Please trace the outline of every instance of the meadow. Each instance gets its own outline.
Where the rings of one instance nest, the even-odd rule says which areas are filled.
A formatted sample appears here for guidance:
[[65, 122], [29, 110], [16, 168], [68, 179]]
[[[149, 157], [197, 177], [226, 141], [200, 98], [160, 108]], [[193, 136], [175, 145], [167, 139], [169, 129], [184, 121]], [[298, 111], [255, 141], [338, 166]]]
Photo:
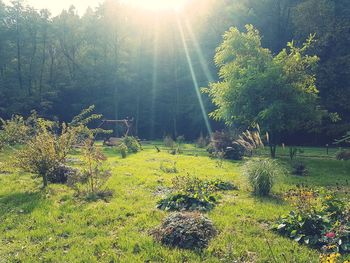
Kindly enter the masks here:
[[[106, 185], [116, 193], [109, 201], [88, 202], [76, 197], [73, 190], [66, 186], [50, 184], [46, 190], [42, 190], [41, 178], [33, 179], [33, 175], [12, 168], [11, 161], [14, 155], [14, 149], [0, 152], [0, 262], [234, 262], [319, 262], [319, 251], [280, 236], [271, 230], [271, 226], [279, 216], [289, 213], [291, 205], [282, 198], [284, 193], [300, 184], [304, 184], [316, 188], [326, 188], [346, 195], [350, 189], [350, 162], [335, 160], [336, 149], [331, 149], [327, 155], [325, 148], [304, 148], [304, 152], [296, 157], [307, 165], [309, 172], [308, 176], [300, 177], [287, 173], [278, 177], [269, 198], [252, 196], [250, 187], [241, 169], [246, 160], [240, 161], [221, 160], [209, 158], [205, 150], [197, 148], [191, 144], [184, 144], [182, 154], [172, 155], [158, 142], [143, 144], [143, 151], [130, 155], [124, 160], [114, 148], [107, 148], [98, 143], [108, 158], [104, 165], [111, 169], [112, 175]], [[233, 182], [240, 190], [220, 192], [219, 204], [211, 211], [205, 214], [213, 221], [219, 233], [210, 243], [208, 248], [201, 251], [193, 251], [166, 247], [155, 241], [150, 233], [169, 213], [156, 208], [156, 202], [166, 195], [172, 179], [176, 176], [188, 174], [203, 179], [220, 179]], [[286, 170], [290, 170], [287, 149], [278, 148], [278, 161]], [[159, 168], [163, 162], [175, 164], [178, 173], [166, 173]], [[81, 154], [77, 150], [70, 158], [70, 165], [79, 166]], [[157, 152], [154, 145], [158, 145], [161, 151]], [[350, 256], [343, 256], [342, 260], [350, 259]], [[259, 154], [264, 155], [265, 149]]]

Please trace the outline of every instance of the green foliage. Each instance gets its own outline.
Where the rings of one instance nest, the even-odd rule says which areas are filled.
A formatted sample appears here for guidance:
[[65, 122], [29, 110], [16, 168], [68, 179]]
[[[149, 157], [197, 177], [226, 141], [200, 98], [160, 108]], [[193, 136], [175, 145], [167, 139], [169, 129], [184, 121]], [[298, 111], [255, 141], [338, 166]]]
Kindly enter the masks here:
[[207, 247], [211, 239], [216, 236], [217, 232], [213, 224], [210, 220], [199, 213], [174, 213], [169, 216], [162, 222], [161, 226], [151, 232], [156, 240], [167, 246], [171, 247], [175, 247], [185, 249], [190, 249], [194, 250], [199, 249], [203, 249]]
[[261, 196], [265, 196], [269, 195], [274, 183], [275, 177], [282, 173], [282, 170], [276, 161], [269, 159], [258, 158], [260, 159], [254, 159], [247, 162], [244, 167], [244, 172], [247, 177], [249, 182], [253, 189], [254, 194]]
[[124, 142], [122, 143], [121, 143], [117, 146], [117, 150], [120, 152], [121, 156], [123, 159], [127, 157], [128, 149], [128, 148]]
[[1, 127], [0, 134], [0, 144], [3, 146], [8, 145], [12, 146], [18, 144], [24, 144], [34, 135], [36, 126], [37, 118], [36, 112], [32, 112], [31, 116], [26, 119], [19, 115], [15, 115], [9, 120], [4, 120], [0, 117], [0, 123]]
[[127, 148], [129, 153], [136, 153], [142, 150], [141, 144], [139, 142], [135, 137], [129, 136], [125, 136], [124, 138], [123, 136], [123, 142], [124, 144]]
[[106, 183], [111, 176], [111, 172], [109, 170], [105, 170], [102, 166], [104, 161], [106, 161], [106, 157], [94, 144], [93, 139], [87, 139], [84, 143], [82, 150], [83, 158], [85, 165], [81, 175], [78, 175], [78, 177], [72, 179], [71, 184], [76, 190], [78, 195], [84, 196], [88, 201], [94, 201], [100, 199], [105, 199], [110, 198], [114, 193], [106, 187]]
[[216, 199], [213, 194], [215, 190], [214, 186], [206, 183], [196, 177], [188, 176], [179, 177], [181, 176], [175, 177], [172, 181], [172, 189], [173, 193], [166, 198], [159, 201], [156, 207], [163, 210], [177, 211], [188, 210], [193, 211], [191, 210], [207, 211], [212, 209], [216, 203]]
[[[350, 236], [349, 211], [342, 200], [330, 194], [325, 194], [320, 196], [322, 206], [311, 205], [306, 207], [304, 205], [296, 211], [292, 211], [286, 216], [280, 218], [274, 228], [278, 233], [291, 238], [298, 242], [318, 248], [322, 248], [325, 252], [350, 252]], [[308, 198], [310, 191], [304, 191], [299, 192], [300, 202]]]
[[225, 181], [219, 179], [215, 179], [217, 180], [212, 180], [205, 183], [211, 186], [218, 191], [236, 190], [240, 189], [239, 188], [231, 182]]
[[69, 152], [72, 148], [75, 142], [76, 135], [74, 130], [70, 129], [65, 125], [63, 123], [61, 133], [57, 136], [52, 129], [54, 124], [41, 119], [40, 119], [38, 121], [38, 129], [35, 136], [27, 142], [23, 149], [21, 149], [17, 152], [16, 161], [17, 166], [25, 171], [36, 174], [42, 177], [44, 187], [46, 187], [48, 183], [48, 176], [58, 169], [58, 167], [66, 162], [66, 158]]
[[219, 158], [223, 157], [224, 159], [241, 160], [245, 154], [245, 150], [243, 146], [237, 143], [235, 143], [235, 138], [236, 140], [237, 136], [235, 132], [227, 131], [216, 131], [216, 132], [212, 134], [212, 138], [210, 143], [208, 146], [207, 150], [211, 156]]
[[348, 150], [339, 150], [336, 154], [336, 159], [339, 160], [343, 160], [345, 161], [350, 160], [350, 151]]
[[281, 132], [292, 131], [320, 121], [321, 112], [316, 109], [317, 97], [317, 90], [315, 84], [316, 80], [314, 71], [319, 57], [307, 55], [307, 51], [313, 42], [313, 37], [309, 38], [302, 48], [295, 47], [294, 42], [288, 43], [288, 49], [284, 49], [274, 57], [268, 49], [262, 47], [259, 33], [252, 25], [246, 25], [246, 33], [241, 32], [236, 28], [231, 28], [224, 36], [224, 42], [216, 49], [215, 62], [219, 69], [220, 82], [210, 84], [209, 88], [204, 90], [208, 93], [217, 108], [211, 115], [215, 120], [223, 120], [229, 125], [234, 123], [249, 126], [255, 123], [261, 124], [263, 130], [270, 132], [270, 143], [276, 142]]

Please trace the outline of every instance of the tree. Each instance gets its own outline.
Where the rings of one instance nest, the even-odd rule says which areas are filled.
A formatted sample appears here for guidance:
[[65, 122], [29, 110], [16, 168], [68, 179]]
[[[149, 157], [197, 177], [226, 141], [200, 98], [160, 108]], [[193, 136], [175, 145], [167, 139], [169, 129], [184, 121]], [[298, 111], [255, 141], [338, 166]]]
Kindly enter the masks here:
[[288, 48], [283, 50], [274, 57], [269, 50], [261, 46], [261, 38], [258, 31], [251, 25], [246, 25], [247, 33], [241, 32], [236, 28], [232, 28], [225, 33], [223, 43], [218, 47], [215, 57], [215, 62], [219, 70], [220, 82], [210, 83], [209, 88], [204, 90], [208, 93], [217, 108], [211, 115], [214, 119], [225, 121], [227, 125], [237, 125], [248, 126], [259, 123], [263, 129], [269, 133], [269, 142], [271, 150], [271, 156], [275, 158], [276, 145], [280, 140], [283, 133], [297, 130], [320, 121], [321, 113], [317, 106], [317, 89], [315, 85], [316, 78], [314, 73], [318, 60], [318, 56], [307, 56], [306, 52], [313, 42], [313, 37], [309, 38], [302, 48], [295, 47], [294, 42], [288, 43]]

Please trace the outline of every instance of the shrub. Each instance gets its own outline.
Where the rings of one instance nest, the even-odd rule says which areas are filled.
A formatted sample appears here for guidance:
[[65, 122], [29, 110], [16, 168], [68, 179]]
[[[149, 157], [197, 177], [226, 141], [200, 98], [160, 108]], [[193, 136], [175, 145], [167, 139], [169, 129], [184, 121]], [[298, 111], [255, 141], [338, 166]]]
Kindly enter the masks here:
[[231, 182], [223, 181], [219, 179], [215, 179], [217, 180], [214, 180], [206, 182], [208, 184], [212, 186], [215, 190], [219, 191], [236, 190], [240, 189]]
[[221, 132], [217, 132], [213, 133], [211, 142], [208, 146], [207, 150], [211, 156], [216, 157], [221, 153], [223, 153], [223, 157], [227, 159], [237, 160], [241, 160], [244, 156], [245, 150], [241, 145], [234, 143], [235, 138], [237, 137], [234, 132], [223, 131]]
[[16, 161], [16, 165], [26, 171], [37, 174], [43, 178], [43, 186], [46, 187], [48, 183], [48, 179], [49, 175], [58, 170], [60, 166], [66, 162], [66, 157], [73, 146], [75, 140], [75, 136], [73, 131], [67, 128], [67, 126], [63, 125], [61, 135], [55, 135], [52, 130], [52, 123], [44, 120], [39, 120], [39, 127], [37, 133], [25, 146], [25, 147], [17, 152]]
[[162, 210], [169, 211], [196, 211], [194, 210], [203, 211], [209, 211], [214, 208], [216, 200], [213, 196], [209, 197], [209, 200], [203, 200], [199, 198], [194, 197], [183, 194], [172, 194], [167, 197], [167, 198], [160, 200], [157, 204], [157, 208]]
[[202, 249], [207, 247], [211, 239], [216, 236], [217, 232], [213, 224], [210, 220], [199, 213], [174, 213], [169, 216], [162, 222], [161, 226], [151, 232], [155, 239], [165, 245], [171, 247], [176, 247], [186, 249]]
[[280, 167], [274, 160], [259, 158], [260, 159], [255, 159], [247, 162], [244, 168], [244, 172], [248, 178], [249, 182], [253, 189], [254, 194], [261, 196], [265, 196], [269, 194], [274, 183], [274, 179], [281, 171]]
[[337, 152], [336, 157], [337, 160], [350, 160], [350, 150], [341, 150]]
[[195, 177], [186, 176], [182, 177], [177, 177], [172, 180], [173, 185], [172, 190], [173, 193], [166, 198], [158, 202], [157, 207], [163, 210], [179, 211], [184, 210], [195, 210], [206, 211], [211, 210], [214, 206], [216, 202], [216, 198], [213, 194], [215, 190], [214, 186], [206, 183]]
[[34, 111], [31, 116], [26, 120], [22, 116], [18, 115], [14, 115], [10, 120], [4, 120], [0, 118], [1, 131], [0, 132], [0, 142], [3, 146], [8, 145], [13, 145], [26, 143], [34, 134], [34, 128], [33, 126], [37, 117]]
[[305, 198], [302, 198], [297, 202], [296, 211], [292, 211], [286, 216], [284, 216], [277, 220], [274, 230], [283, 235], [293, 239], [298, 242], [306, 244], [317, 248], [321, 248], [325, 252], [350, 252], [350, 213], [344, 202], [340, 199], [328, 193], [317, 195], [313, 194], [312, 191], [305, 191], [305, 188], [302, 192], [302, 196], [307, 196], [307, 200], [311, 196], [312, 203], [310, 201], [308, 205], [301, 205]]
[[308, 171], [305, 164], [301, 162], [298, 162], [293, 164], [293, 169], [292, 174], [300, 176], [306, 176], [308, 175]]
[[130, 136], [126, 136], [124, 137], [123, 138], [123, 142], [127, 148], [129, 153], [136, 153], [142, 150], [141, 144], [139, 142], [135, 137]]
[[120, 152], [121, 156], [123, 159], [127, 157], [128, 147], [124, 144], [126, 143], [120, 143], [117, 148], [118, 151]]
[[175, 143], [171, 136], [165, 136], [163, 140], [163, 143], [165, 147], [172, 148], [175, 146]]
[[110, 177], [111, 175], [110, 171], [102, 169], [103, 162], [107, 159], [105, 155], [95, 146], [93, 140], [88, 140], [84, 142], [83, 152], [82, 150], [84, 160], [87, 167], [83, 171], [83, 175], [88, 195], [93, 196], [98, 196], [102, 194], [100, 193], [108, 192], [108, 190], [102, 188]]
[[79, 170], [63, 164], [58, 164], [57, 166], [53, 168], [53, 170], [48, 173], [47, 178], [48, 182], [53, 183], [59, 183], [64, 184], [68, 182], [68, 178], [73, 178], [79, 176], [80, 172]]

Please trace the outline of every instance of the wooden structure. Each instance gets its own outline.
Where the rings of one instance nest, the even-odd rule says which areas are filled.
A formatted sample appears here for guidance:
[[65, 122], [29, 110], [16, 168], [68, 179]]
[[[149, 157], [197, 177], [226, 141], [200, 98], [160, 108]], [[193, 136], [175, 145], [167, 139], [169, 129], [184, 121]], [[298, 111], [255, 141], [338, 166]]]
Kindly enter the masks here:
[[[125, 131], [123, 136], [127, 136], [132, 135], [133, 119], [125, 118], [127, 119], [117, 120], [106, 120], [108, 119], [102, 120], [102, 122], [98, 128], [102, 128], [106, 126], [110, 126], [112, 125], [115, 127], [122, 127], [126, 130]], [[105, 145], [110, 145], [112, 146], [116, 144], [120, 141], [120, 139], [116, 137], [112, 137], [116, 135], [113, 133], [103, 141]]]

